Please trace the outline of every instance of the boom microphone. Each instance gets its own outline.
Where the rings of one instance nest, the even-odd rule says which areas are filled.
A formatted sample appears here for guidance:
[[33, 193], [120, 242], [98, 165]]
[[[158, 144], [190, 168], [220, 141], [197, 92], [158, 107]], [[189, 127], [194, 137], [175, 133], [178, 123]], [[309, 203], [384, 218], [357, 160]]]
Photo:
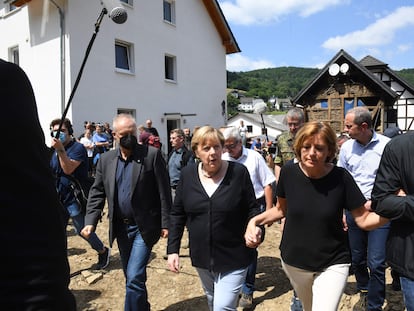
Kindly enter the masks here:
[[101, 0], [101, 3], [106, 10], [108, 14], [108, 15], [115, 23], [120, 24], [124, 23], [127, 19], [127, 13], [125, 9], [119, 1], [115, 0]]
[[263, 102], [259, 102], [254, 105], [254, 113], [257, 114], [261, 114], [265, 112], [267, 108], [267, 105]]

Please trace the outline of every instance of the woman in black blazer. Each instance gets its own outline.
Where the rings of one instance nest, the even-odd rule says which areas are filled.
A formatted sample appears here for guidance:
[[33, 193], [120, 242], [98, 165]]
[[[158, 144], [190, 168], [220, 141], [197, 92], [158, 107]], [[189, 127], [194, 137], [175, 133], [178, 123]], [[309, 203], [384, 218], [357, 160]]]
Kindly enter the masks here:
[[246, 275], [248, 266], [252, 261], [254, 252], [245, 245], [244, 234], [248, 220], [260, 212], [255, 197], [254, 191], [248, 171], [243, 165], [222, 160], [224, 137], [220, 131], [209, 126], [203, 126], [195, 132], [192, 141], [192, 149], [201, 162], [197, 165], [191, 165], [184, 168], [176, 191], [176, 195], [171, 212], [167, 252], [168, 256], [168, 264], [171, 271], [179, 272], [179, 255], [180, 243], [184, 228], [188, 226], [190, 253], [192, 263], [199, 275], [205, 292], [210, 310], [236, 310], [240, 291]]

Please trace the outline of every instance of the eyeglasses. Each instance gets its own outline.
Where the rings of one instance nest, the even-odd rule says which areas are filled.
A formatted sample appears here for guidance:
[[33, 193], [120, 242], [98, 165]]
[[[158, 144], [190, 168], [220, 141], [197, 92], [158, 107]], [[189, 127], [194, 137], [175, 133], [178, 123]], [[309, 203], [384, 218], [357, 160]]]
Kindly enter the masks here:
[[239, 143], [238, 142], [228, 145], [224, 145], [224, 148], [230, 150], [230, 149], [234, 149]]

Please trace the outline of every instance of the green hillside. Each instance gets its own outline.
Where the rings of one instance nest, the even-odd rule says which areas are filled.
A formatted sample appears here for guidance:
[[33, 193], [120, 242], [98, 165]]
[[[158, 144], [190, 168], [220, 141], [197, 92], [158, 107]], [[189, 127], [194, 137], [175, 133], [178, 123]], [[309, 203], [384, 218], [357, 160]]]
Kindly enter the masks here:
[[[279, 67], [277, 68], [273, 68], [256, 70], [245, 72], [227, 72], [227, 87], [230, 89], [234, 89], [246, 91], [246, 96], [251, 97], [259, 97], [266, 101], [272, 97], [283, 98], [294, 97], [307, 83], [313, 79], [320, 69], [314, 68], [286, 67]], [[414, 69], [404, 69], [399, 71], [394, 72], [414, 87]]]
[[395, 71], [398, 75], [413, 86], [414, 86], [414, 69], [402, 69], [404, 70], [396, 71]]

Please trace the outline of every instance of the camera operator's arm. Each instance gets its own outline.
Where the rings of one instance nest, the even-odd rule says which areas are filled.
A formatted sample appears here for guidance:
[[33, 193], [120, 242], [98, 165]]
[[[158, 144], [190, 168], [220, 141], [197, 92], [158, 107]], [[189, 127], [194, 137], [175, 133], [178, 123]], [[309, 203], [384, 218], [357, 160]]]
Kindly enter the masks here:
[[60, 140], [54, 137], [52, 137], [51, 146], [52, 147], [56, 150], [58, 157], [59, 162], [61, 167], [63, 171], [66, 175], [71, 175], [75, 170], [81, 163], [80, 161], [74, 160], [68, 157], [64, 146]]

